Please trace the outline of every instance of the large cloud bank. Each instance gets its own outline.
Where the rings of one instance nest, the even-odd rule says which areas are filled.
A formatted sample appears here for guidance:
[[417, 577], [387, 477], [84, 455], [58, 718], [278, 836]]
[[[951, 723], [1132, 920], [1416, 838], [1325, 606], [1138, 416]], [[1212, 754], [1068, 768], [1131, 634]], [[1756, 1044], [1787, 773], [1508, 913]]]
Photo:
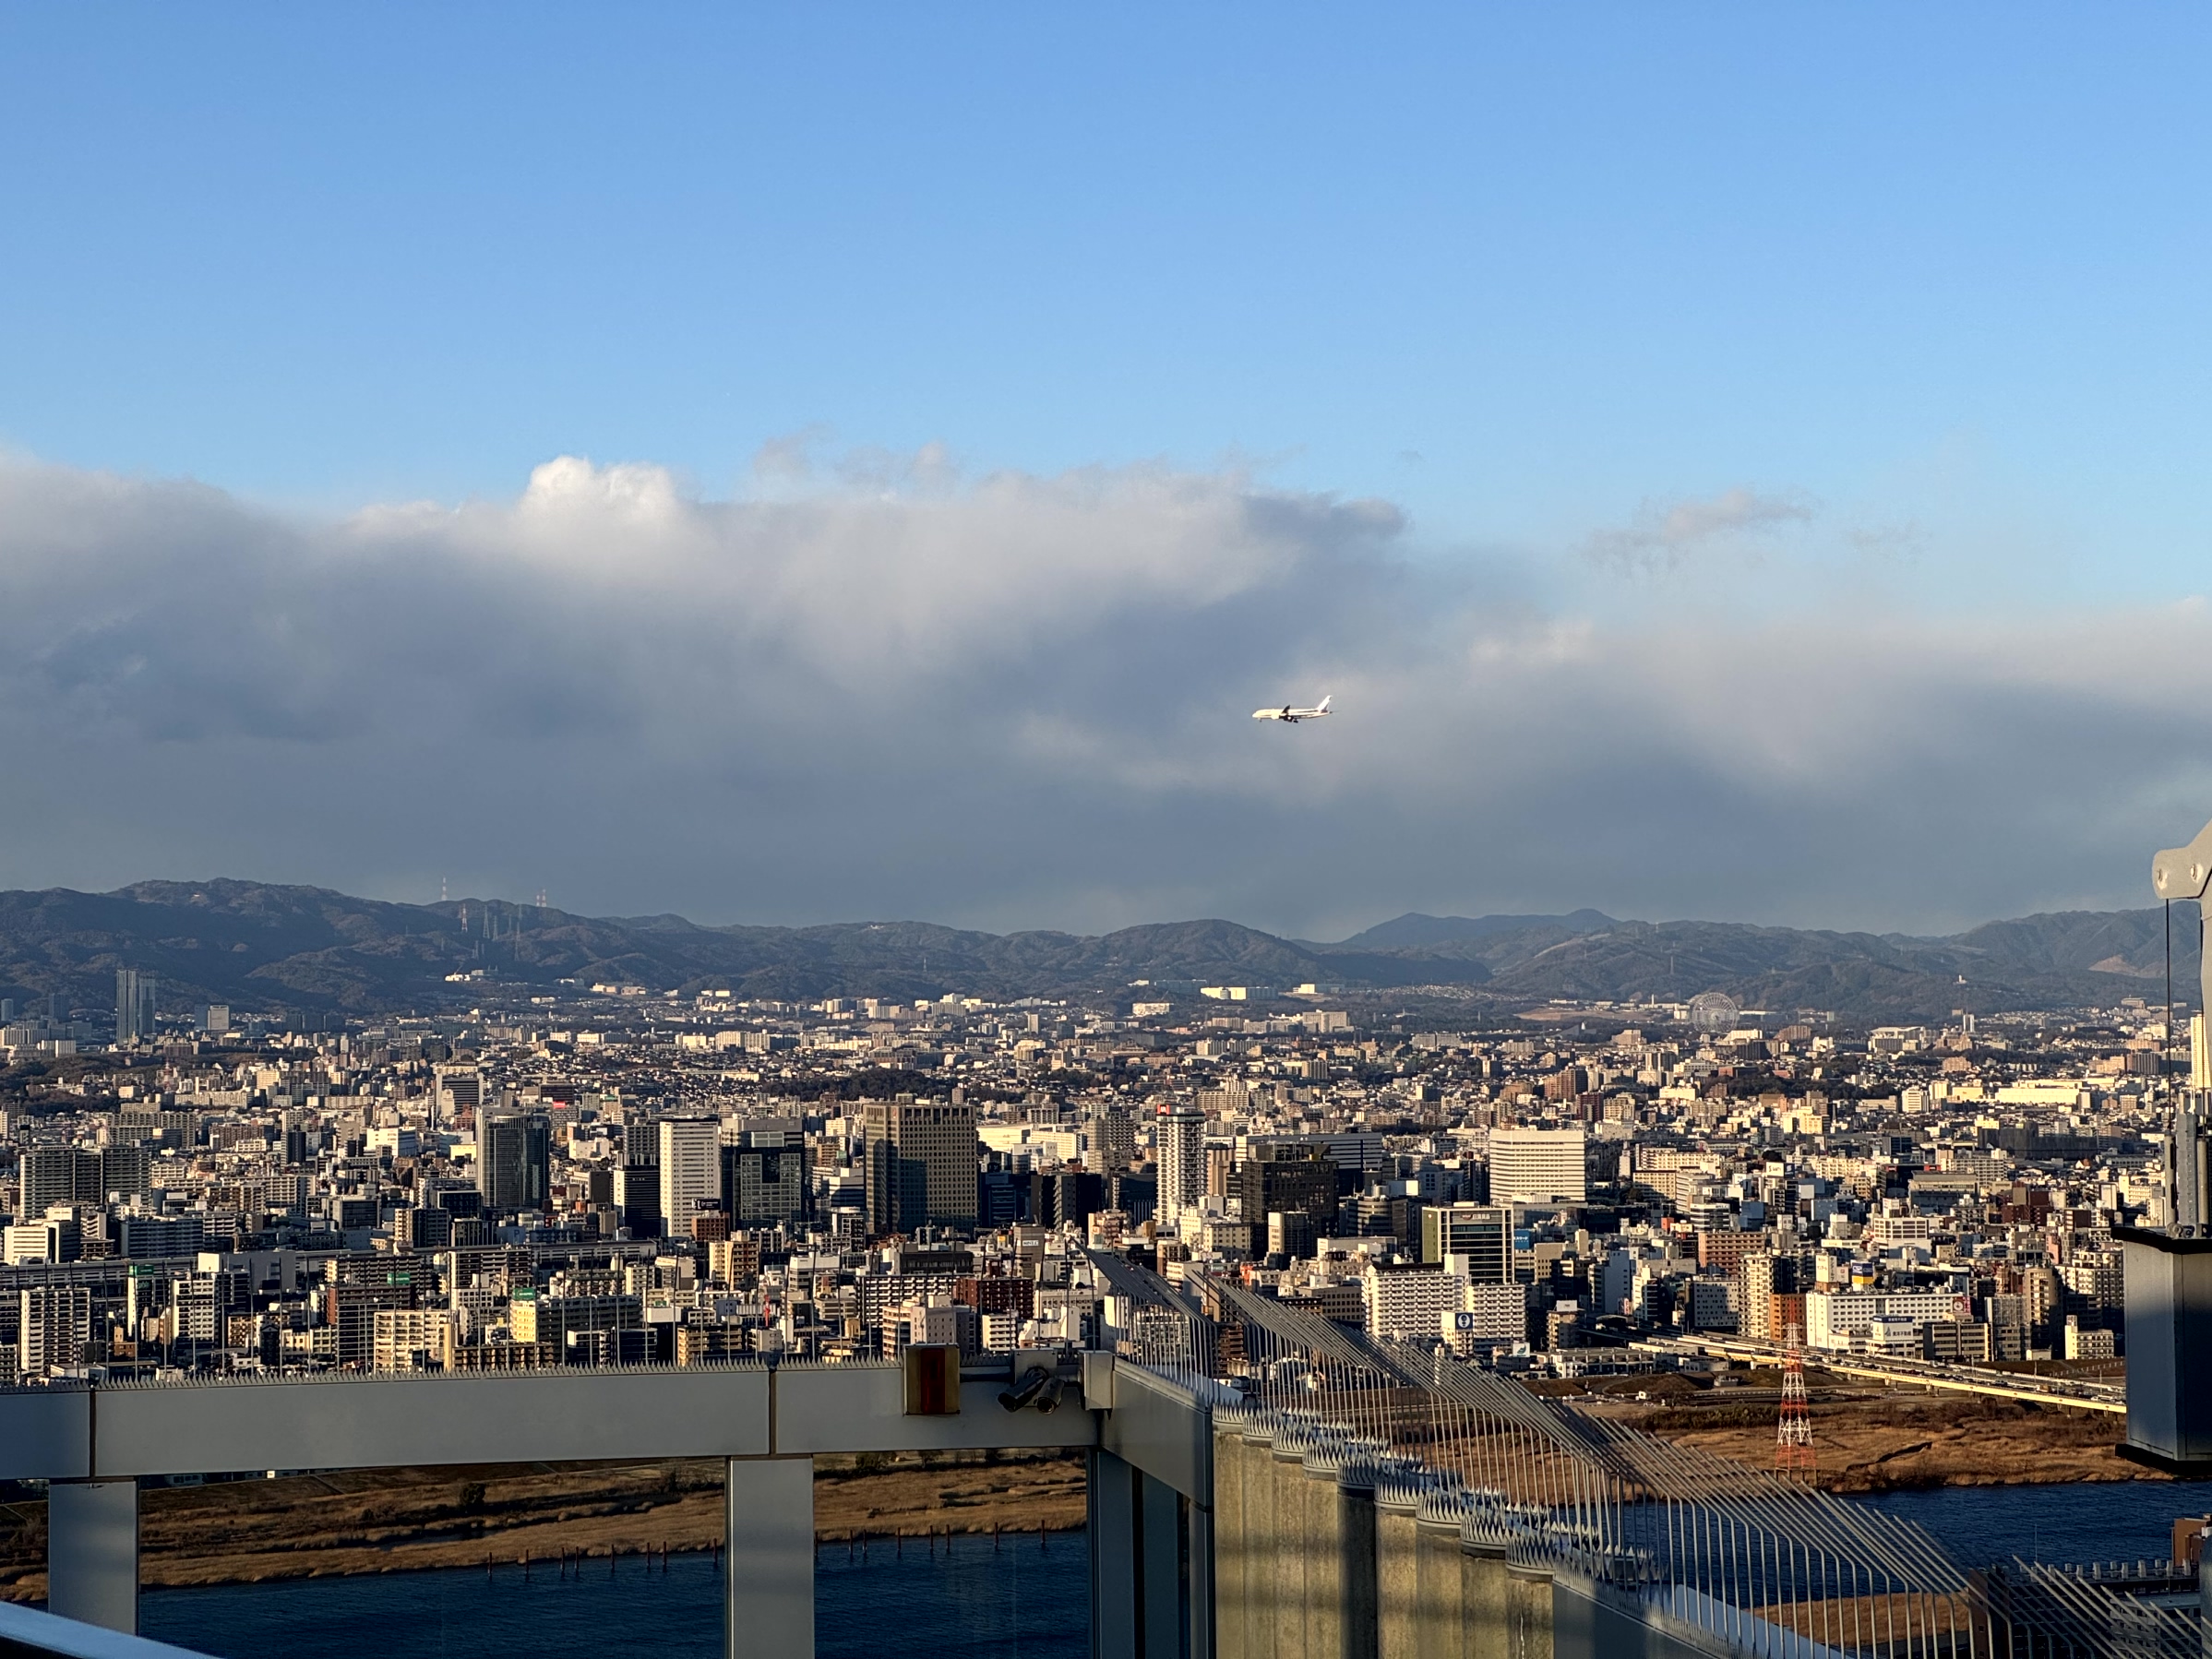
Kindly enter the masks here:
[[[987, 925], [1102, 926], [1206, 913], [1323, 936], [1403, 911], [1608, 906], [1617, 913], [1921, 928], [2063, 903], [2146, 902], [2147, 852], [2190, 835], [2212, 806], [2204, 691], [2212, 676], [2212, 614], [2194, 602], [2154, 612], [1940, 622], [1843, 603], [1739, 615], [1546, 603], [1510, 568], [1412, 554], [1393, 507], [1266, 488], [1241, 475], [1141, 468], [963, 479], [931, 454], [738, 503], [694, 499], [660, 468], [548, 461], [513, 502], [380, 507], [334, 522], [276, 512], [198, 485], [135, 482], [20, 461], [0, 469], [0, 884], [109, 886], [144, 876], [240, 875], [424, 898], [439, 884], [605, 913], [680, 910], [706, 920], [798, 921], [908, 915]], [[1704, 541], [1806, 519], [1808, 504], [1747, 491], [1660, 508], [1586, 544], [1587, 561], [1646, 572], [1676, 567]], [[1254, 723], [1253, 706], [1330, 691], [1342, 717], [1295, 730]]]

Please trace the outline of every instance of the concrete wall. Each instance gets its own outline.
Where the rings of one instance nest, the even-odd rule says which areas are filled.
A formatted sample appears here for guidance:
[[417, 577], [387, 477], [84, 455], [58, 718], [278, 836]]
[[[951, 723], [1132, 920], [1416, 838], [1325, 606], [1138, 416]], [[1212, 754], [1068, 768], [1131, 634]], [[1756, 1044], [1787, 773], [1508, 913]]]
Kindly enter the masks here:
[[1410, 1487], [1395, 1492], [1379, 1492], [1375, 1507], [1377, 1610], [1377, 1659], [1421, 1659], [1418, 1636], [1417, 1494]]
[[[1504, 1543], [1489, 1542], [1461, 1520], [1459, 1504], [1433, 1494], [1417, 1508], [1405, 1488], [1372, 1493], [1354, 1480], [1342, 1486], [1292, 1455], [1287, 1438], [1281, 1448], [1225, 1435], [1215, 1438], [1215, 1469], [1238, 1472], [1240, 1498], [1217, 1512], [1234, 1512], [1249, 1594], [1229, 1592], [1215, 1603], [1218, 1653], [1244, 1659], [1289, 1659], [1285, 1645], [1301, 1659], [1727, 1659], [1728, 1645], [1633, 1587], [1596, 1582], [1564, 1568], [1513, 1560]], [[1265, 1483], [1269, 1508], [1254, 1502], [1255, 1479]], [[1234, 1555], [1216, 1553], [1217, 1577], [1225, 1577]], [[1775, 1630], [1767, 1652], [1784, 1651], [1786, 1635]]]

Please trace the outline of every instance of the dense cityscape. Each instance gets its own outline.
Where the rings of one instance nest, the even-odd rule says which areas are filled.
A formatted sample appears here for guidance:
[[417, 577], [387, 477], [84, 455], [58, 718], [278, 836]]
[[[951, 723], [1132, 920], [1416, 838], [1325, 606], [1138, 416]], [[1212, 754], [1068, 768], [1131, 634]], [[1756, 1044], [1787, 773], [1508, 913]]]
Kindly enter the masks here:
[[4, 1005], [8, 1165], [0, 1354], [24, 1382], [321, 1371], [453, 1371], [892, 1357], [911, 1343], [953, 1343], [967, 1355], [1103, 1345], [1118, 1317], [1092, 1251], [1184, 1277], [1214, 1273], [1374, 1337], [1433, 1343], [1501, 1370], [1567, 1378], [1682, 1365], [1691, 1336], [1946, 1366], [2110, 1359], [2125, 1350], [2116, 1225], [2168, 1221], [2164, 1009], [2146, 1004], [1851, 1031], [1818, 1009], [1746, 1010], [1716, 993], [1681, 1005], [1550, 1005], [1467, 1030], [1433, 1000], [1419, 1012], [1309, 988], [1133, 986], [1111, 1006], [833, 998], [806, 1007], [598, 982], [485, 1003], [460, 1016], [315, 1021], [329, 1030], [281, 1030], [242, 1009], [168, 1007], [149, 976], [119, 969], [113, 1011]]

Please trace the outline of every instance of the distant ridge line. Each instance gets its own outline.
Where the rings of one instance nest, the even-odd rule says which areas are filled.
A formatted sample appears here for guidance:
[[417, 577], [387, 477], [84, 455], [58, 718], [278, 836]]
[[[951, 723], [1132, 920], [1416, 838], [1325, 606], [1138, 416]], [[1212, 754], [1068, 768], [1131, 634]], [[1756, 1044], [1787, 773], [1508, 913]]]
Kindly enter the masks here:
[[[99, 895], [63, 889], [0, 891], [0, 997], [60, 997], [80, 1009], [111, 1009], [117, 966], [154, 974], [167, 1013], [198, 1001], [355, 1013], [464, 1007], [492, 985], [619, 983], [659, 992], [725, 988], [738, 998], [807, 1001], [831, 996], [1066, 997], [1108, 1008], [1140, 998], [1193, 999], [1202, 985], [1247, 985], [1264, 995], [1317, 984], [1348, 997], [1437, 986], [1500, 1006], [1552, 1000], [1679, 1001], [1715, 988], [1751, 1007], [1818, 1009], [1871, 1023], [1941, 1020], [1961, 1006], [1976, 1012], [2113, 1005], [2126, 996], [2163, 1004], [2163, 919], [2158, 910], [2056, 913], [1999, 921], [1941, 938], [1740, 925], [1619, 920], [1591, 908], [1548, 915], [1436, 916], [1410, 912], [1332, 944], [1285, 938], [1219, 918], [1142, 925], [1095, 937], [1038, 929], [999, 935], [911, 921], [775, 926], [698, 925], [676, 913], [598, 919], [524, 902], [463, 897], [424, 905], [361, 899], [329, 889], [218, 878], [201, 882], [147, 881]], [[2197, 927], [2174, 927], [2177, 1004], [2194, 1008]]]

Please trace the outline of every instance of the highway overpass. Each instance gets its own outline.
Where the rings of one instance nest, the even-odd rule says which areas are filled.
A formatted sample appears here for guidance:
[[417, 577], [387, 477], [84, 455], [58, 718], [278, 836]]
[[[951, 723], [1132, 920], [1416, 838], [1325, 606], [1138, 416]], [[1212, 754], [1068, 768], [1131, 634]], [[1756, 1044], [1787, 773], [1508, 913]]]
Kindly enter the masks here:
[[[1833, 1374], [2031, 1402], [2088, 1412], [2125, 1415], [2129, 1407], [2123, 1386], [2077, 1379], [1996, 1371], [1977, 1367], [1806, 1349], [1805, 1364]], [[1660, 1354], [1712, 1355], [1764, 1366], [1780, 1366], [1785, 1352], [1776, 1345], [1721, 1333], [1692, 1332], [1680, 1337], [1649, 1339], [1633, 1344], [1638, 1349]]]

